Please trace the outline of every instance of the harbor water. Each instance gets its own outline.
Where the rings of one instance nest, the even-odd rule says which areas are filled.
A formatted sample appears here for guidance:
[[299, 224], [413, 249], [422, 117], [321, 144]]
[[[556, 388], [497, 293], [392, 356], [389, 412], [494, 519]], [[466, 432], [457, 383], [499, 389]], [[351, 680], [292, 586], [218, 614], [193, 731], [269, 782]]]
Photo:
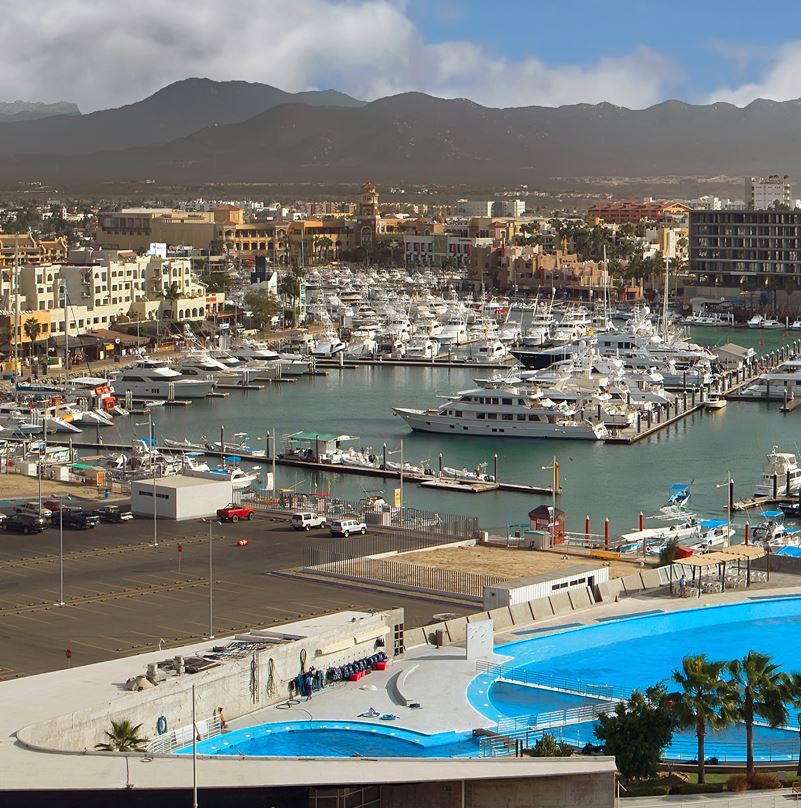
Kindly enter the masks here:
[[[265, 447], [265, 436], [274, 429], [279, 437], [303, 430], [358, 436], [351, 446], [368, 447], [379, 456], [385, 443], [395, 462], [402, 439], [405, 461], [437, 469], [441, 452], [444, 466], [473, 469], [484, 461], [491, 475], [497, 453], [498, 478], [506, 482], [550, 485], [552, 470], [542, 468], [558, 458], [561, 493], [556, 504], [567, 512], [569, 530], [583, 531], [585, 516], [590, 516], [592, 533], [602, 533], [604, 519], [609, 518], [611, 537], [637, 528], [640, 510], [647, 515], [659, 512], [673, 483], [692, 483], [692, 510], [706, 516], [722, 517], [726, 511], [726, 472], [733, 474], [736, 498], [749, 496], [760, 476], [764, 457], [774, 443], [786, 451], [796, 451], [801, 429], [801, 411], [782, 415], [778, 403], [730, 403], [723, 411], [700, 411], [633, 445], [613, 445], [584, 441], [455, 436], [411, 432], [403, 420], [393, 415], [392, 406], [435, 407], [443, 396], [475, 386], [473, 380], [492, 372], [477, 368], [387, 367], [367, 366], [354, 369], [330, 369], [327, 376], [304, 377], [293, 383], [271, 384], [258, 391], [232, 391], [229, 397], [194, 401], [191, 406], [153, 409], [156, 437], [219, 440], [220, 424], [225, 425], [225, 441], [234, 440], [234, 433], [247, 433], [249, 446]], [[552, 501], [549, 496], [502, 492], [471, 494], [421, 489], [412, 482], [404, 484], [404, 502], [409, 507], [479, 516], [483, 528], [499, 532], [525, 523], [529, 509]], [[311, 471], [278, 466], [277, 485], [301, 491], [329, 492], [333, 496], [355, 499], [381, 489], [389, 500], [399, 481], [360, 475]], [[730, 341], [766, 352], [795, 338], [793, 332], [735, 329], [694, 329], [693, 340], [712, 346]], [[101, 432], [105, 442], [120, 442], [148, 435], [147, 418], [134, 415]], [[258, 464], [267, 472], [270, 462]]]

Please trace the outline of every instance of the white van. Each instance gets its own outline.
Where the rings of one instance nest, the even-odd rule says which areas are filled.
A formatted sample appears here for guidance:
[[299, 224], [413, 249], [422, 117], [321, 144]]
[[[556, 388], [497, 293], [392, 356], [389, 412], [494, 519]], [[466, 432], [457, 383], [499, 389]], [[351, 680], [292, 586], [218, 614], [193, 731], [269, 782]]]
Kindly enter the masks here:
[[365, 523], [355, 518], [346, 518], [342, 519], [333, 520], [330, 525], [330, 531], [332, 536], [342, 536], [347, 537], [351, 534], [360, 532], [363, 536], [367, 531], [367, 527]]
[[304, 530], [308, 531], [313, 527], [326, 528], [326, 517], [312, 512], [294, 513], [291, 518], [291, 526], [296, 530]]

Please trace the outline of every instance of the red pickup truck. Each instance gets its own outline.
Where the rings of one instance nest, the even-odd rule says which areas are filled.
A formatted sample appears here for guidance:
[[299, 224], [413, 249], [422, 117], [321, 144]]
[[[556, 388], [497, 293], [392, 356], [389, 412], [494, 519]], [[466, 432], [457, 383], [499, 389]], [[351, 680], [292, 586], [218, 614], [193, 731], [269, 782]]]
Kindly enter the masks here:
[[217, 518], [223, 521], [237, 522], [241, 519], [253, 520], [254, 516], [254, 509], [250, 507], [238, 505], [231, 503], [225, 507], [217, 510]]

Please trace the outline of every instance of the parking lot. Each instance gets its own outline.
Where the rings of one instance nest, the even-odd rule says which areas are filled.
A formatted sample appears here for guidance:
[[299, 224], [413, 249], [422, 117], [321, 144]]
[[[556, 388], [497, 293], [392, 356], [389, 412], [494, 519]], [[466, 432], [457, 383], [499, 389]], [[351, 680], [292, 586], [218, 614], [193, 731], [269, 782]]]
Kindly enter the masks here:
[[[66, 649], [72, 651], [71, 665], [80, 665], [156, 648], [161, 640], [165, 648], [209, 635], [209, 526], [202, 522], [158, 522], [158, 546], [153, 546], [153, 521], [143, 518], [120, 524], [103, 524], [90, 530], [63, 530], [64, 607], [58, 605], [60, 589], [59, 530], [53, 527], [31, 536], [0, 531], [0, 640], [4, 648], [0, 661], [0, 679], [66, 667]], [[281, 623], [318, 613], [347, 608], [365, 609], [404, 606], [408, 626], [427, 624], [434, 613], [449, 611], [465, 613], [464, 607], [437, 600], [359, 589], [350, 585], [292, 578], [270, 573], [301, 565], [304, 546], [321, 541], [335, 541], [326, 529], [302, 533], [288, 528], [288, 519], [259, 516], [252, 522], [212, 524], [214, 635], [225, 636], [248, 627]], [[247, 538], [247, 547], [236, 543]]]

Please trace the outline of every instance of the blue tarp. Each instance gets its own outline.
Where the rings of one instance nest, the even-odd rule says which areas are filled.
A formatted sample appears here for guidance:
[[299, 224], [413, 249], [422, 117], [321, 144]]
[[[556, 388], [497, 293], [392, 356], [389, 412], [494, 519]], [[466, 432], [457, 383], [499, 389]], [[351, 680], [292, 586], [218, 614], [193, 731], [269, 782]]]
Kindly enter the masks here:
[[796, 558], [801, 558], [801, 547], [784, 546], [780, 548], [773, 552], [773, 555], [778, 556], [784, 556]]

